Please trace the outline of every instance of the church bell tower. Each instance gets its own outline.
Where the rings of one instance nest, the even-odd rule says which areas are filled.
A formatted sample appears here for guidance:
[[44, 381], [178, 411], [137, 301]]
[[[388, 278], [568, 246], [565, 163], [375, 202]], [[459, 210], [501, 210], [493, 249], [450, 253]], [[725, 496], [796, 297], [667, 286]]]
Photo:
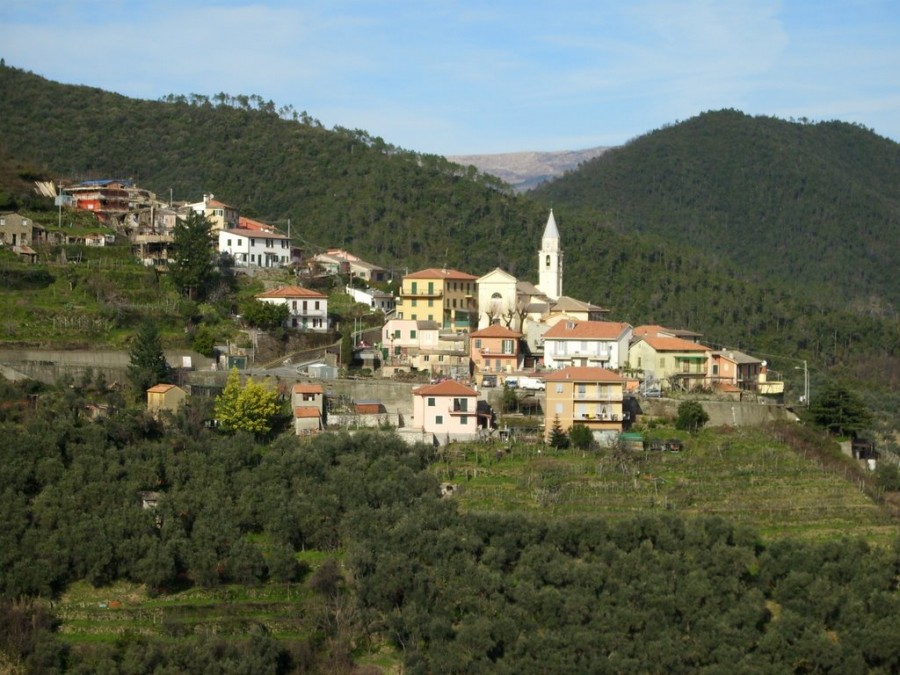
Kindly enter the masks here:
[[560, 236], [553, 213], [552, 208], [543, 234], [541, 249], [538, 255], [539, 280], [537, 287], [552, 300], [556, 300], [562, 296], [563, 254], [560, 248]]

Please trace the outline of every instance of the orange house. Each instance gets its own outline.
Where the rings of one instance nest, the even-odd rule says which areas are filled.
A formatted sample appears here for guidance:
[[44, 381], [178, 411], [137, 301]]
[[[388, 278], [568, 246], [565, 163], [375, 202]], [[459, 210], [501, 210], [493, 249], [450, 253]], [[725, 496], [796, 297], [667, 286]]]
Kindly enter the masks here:
[[519, 349], [520, 340], [522, 334], [499, 324], [492, 324], [486, 328], [470, 333], [470, 356], [474, 373], [507, 373], [521, 369], [521, 355]]

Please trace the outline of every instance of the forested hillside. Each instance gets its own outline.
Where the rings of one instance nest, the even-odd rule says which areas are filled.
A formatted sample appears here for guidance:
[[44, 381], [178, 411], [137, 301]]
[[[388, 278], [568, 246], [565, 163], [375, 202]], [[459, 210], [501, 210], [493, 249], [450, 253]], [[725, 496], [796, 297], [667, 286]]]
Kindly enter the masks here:
[[164, 196], [171, 190], [176, 200], [197, 201], [208, 191], [252, 216], [286, 227], [288, 218], [292, 220], [292, 232], [307, 244], [348, 247], [376, 262], [414, 267], [446, 263], [483, 271], [499, 266], [512, 270], [537, 247], [546, 212], [512, 196], [498, 179], [470, 172], [440, 157], [400, 150], [359, 130], [325, 130], [315, 119], [252, 96], [171, 96], [167, 102], [140, 101], [92, 88], [61, 85], [9, 67], [0, 68], [0, 147], [12, 156], [43, 166], [54, 176], [70, 178], [128, 177]]
[[[536, 281], [536, 254], [549, 207], [554, 205], [566, 255], [564, 293], [610, 308], [610, 318], [637, 323], [666, 323], [698, 330], [714, 343], [811, 360], [814, 381], [833, 365], [854, 377], [869, 379], [880, 398], [898, 389], [900, 326], [896, 317], [896, 236], [897, 145], [849, 125], [812, 126], [751, 119], [737, 113], [718, 113], [654, 133], [605, 155], [533, 196], [516, 197], [499, 181], [432, 156], [401, 150], [362, 131], [328, 130], [308, 115], [253, 96], [169, 96], [166, 101], [140, 101], [86, 87], [62, 85], [5, 65], [0, 68], [0, 155], [61, 178], [125, 176], [175, 199], [199, 199], [204, 191], [284, 228], [289, 218], [296, 242], [304, 245], [343, 246], [381, 265], [403, 269], [446, 264], [480, 275], [499, 265], [523, 279]], [[786, 212], [776, 197], [795, 184], [806, 186], [796, 194], [797, 210]], [[792, 235], [774, 248], [772, 238], [786, 230]], [[774, 364], [790, 372], [795, 360]], [[666, 236], [668, 223], [681, 235]], [[847, 187], [839, 189], [836, 177], [845, 177]], [[804, 220], [805, 213], [819, 214], [818, 220]]]
[[620, 231], [653, 234], [666, 241], [693, 247], [734, 263], [747, 280], [785, 282], [819, 304], [846, 307], [856, 314], [895, 318], [900, 307], [900, 245], [900, 145], [857, 126], [839, 122], [812, 124], [749, 116], [731, 109], [703, 114], [680, 124], [655, 131], [588, 162], [559, 180], [535, 190], [534, 197], [564, 207], [578, 207], [602, 213], [606, 223]]
[[[432, 467], [439, 457], [430, 443], [411, 447], [390, 432], [328, 433], [307, 440], [284, 434], [267, 444], [246, 433], [225, 435], [204, 425], [203, 402], [195, 399], [164, 426], [136, 408], [122, 409], [94, 422], [80, 412], [87, 401], [120, 396], [95, 378], [50, 389], [0, 384], [0, 433], [18, 440], [0, 447], [0, 512], [4, 517], [0, 545], [0, 671], [46, 673], [352, 673], [811, 672], [896, 672], [900, 664], [898, 546], [871, 546], [862, 539], [766, 541], [749, 528], [712, 515], [689, 516], [690, 503], [663, 509], [641, 500], [617, 517], [564, 517], [545, 507], [535, 514], [461, 511], [454, 500], [441, 499]], [[537, 477], [550, 487], [564, 465], [545, 447]], [[726, 460], [740, 461], [739, 438], [720, 437], [717, 453]], [[592, 456], [612, 473], [612, 454], [603, 450]], [[780, 464], [775, 439], [764, 452], [772, 465]], [[762, 481], [751, 465], [742, 465], [743, 481]], [[147, 490], [156, 495], [156, 507], [141, 508]], [[714, 485], [719, 474], [710, 467], [701, 479]], [[527, 449], [517, 445], [500, 463]], [[40, 399], [37, 412], [26, 401]]]

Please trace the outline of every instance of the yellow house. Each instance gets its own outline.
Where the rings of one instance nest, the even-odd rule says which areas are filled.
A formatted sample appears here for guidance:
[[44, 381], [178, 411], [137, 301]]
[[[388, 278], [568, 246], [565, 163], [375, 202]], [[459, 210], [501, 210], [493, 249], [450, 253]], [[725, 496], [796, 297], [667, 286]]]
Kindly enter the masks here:
[[456, 270], [430, 268], [406, 275], [403, 280], [397, 306], [398, 318], [413, 320], [423, 320], [436, 321], [442, 329], [457, 332], [466, 332], [477, 326], [478, 319], [477, 294], [477, 276]]
[[177, 386], [172, 384], [158, 384], [147, 390], [147, 403], [148, 411], [156, 418], [161, 411], [176, 412], [183, 403], [187, 396], [186, 391]]
[[554, 423], [558, 420], [561, 429], [567, 433], [575, 423], [588, 426], [597, 442], [608, 443], [614, 441], [624, 428], [623, 401], [626, 379], [611, 371], [600, 367], [577, 367], [573, 366], [549, 373], [544, 378], [546, 388], [544, 409], [545, 437], [549, 440]]
[[643, 371], [644, 381], [658, 381], [663, 388], [690, 389], [704, 384], [707, 374], [708, 347], [682, 338], [674, 337], [656, 337], [644, 336], [634, 341], [629, 348], [629, 365], [632, 369]]

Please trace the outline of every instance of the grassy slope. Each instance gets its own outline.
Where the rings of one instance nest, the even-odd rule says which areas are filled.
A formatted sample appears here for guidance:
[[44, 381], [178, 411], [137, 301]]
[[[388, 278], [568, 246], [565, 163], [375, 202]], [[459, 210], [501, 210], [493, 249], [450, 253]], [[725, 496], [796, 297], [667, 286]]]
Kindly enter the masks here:
[[[763, 429], [707, 430], [695, 437], [685, 437], [686, 449], [683, 453], [627, 453], [628, 459], [617, 458], [607, 451], [588, 453], [523, 446], [477, 449], [473, 445], [452, 449], [435, 469], [440, 479], [460, 483], [462, 509], [473, 511], [527, 511], [555, 518], [588, 514], [620, 519], [646, 513], [673, 512], [687, 517], [714, 514], [755, 527], [766, 540], [794, 537], [821, 539], [860, 535], [873, 542], [887, 543], [899, 534], [897, 523], [847, 478], [823, 467], [816, 459], [800, 456]], [[853, 476], [849, 463], [846, 476]]]
[[[50, 262], [37, 268], [30, 268], [8, 257], [0, 258], [0, 268], [7, 274], [14, 275], [37, 269], [45, 270], [48, 275], [41, 282], [14, 289], [5, 285], [0, 291], [0, 311], [3, 317], [3, 342], [54, 346], [101, 345], [121, 348], [142, 317], [151, 317], [160, 322], [160, 329], [177, 341], [182, 329], [177, 320], [180, 300], [166, 278], [157, 276], [153, 269], [142, 266], [131, 258], [129, 245], [108, 248], [66, 247], [69, 262]], [[129, 254], [127, 258], [117, 255], [118, 250]]]

